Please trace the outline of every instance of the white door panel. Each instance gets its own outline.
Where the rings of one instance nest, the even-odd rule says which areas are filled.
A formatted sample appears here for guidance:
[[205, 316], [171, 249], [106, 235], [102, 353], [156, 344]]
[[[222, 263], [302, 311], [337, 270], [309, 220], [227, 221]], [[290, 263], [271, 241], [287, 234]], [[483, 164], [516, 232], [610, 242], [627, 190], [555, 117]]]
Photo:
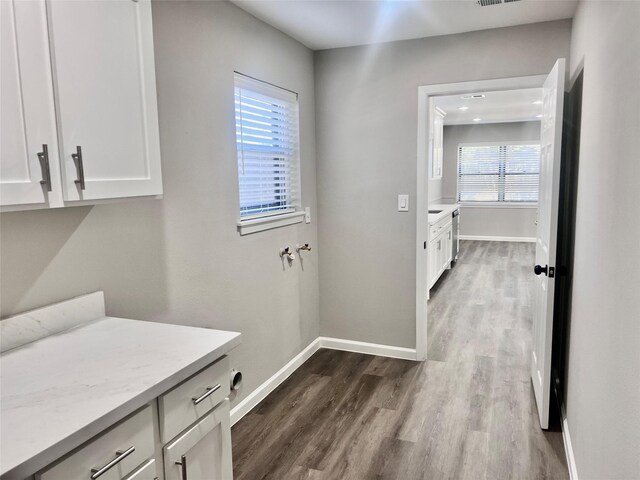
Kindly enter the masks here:
[[[79, 1], [56, 0], [47, 2], [54, 71], [54, 85], [57, 103], [65, 199], [67, 201], [154, 195], [162, 193], [151, 16], [151, 6], [149, 0]], [[79, 183], [80, 167], [74, 156], [81, 146], [84, 180], [84, 190]]]
[[[0, 170], [0, 203], [3, 207], [22, 205], [61, 206], [62, 201], [58, 163], [55, 118], [50, 68], [45, 5], [43, 1], [24, 2], [20, 1], [1, 1], [0, 6], [1, 85], [0, 92], [1, 115]], [[49, 169], [47, 173], [44, 156], [41, 162], [38, 154], [44, 152], [43, 145], [47, 145]], [[40, 181], [48, 181], [43, 186]]]
[[535, 307], [532, 352], [531, 374], [541, 427], [548, 428], [551, 391], [551, 362], [554, 298], [558, 210], [562, 135], [565, 60], [559, 59], [545, 81], [543, 88], [543, 116], [541, 122], [541, 157], [538, 214], [536, 241], [536, 265], [547, 269], [545, 273], [536, 272], [538, 275], [535, 282]]
[[164, 447], [165, 480], [232, 480], [233, 476], [232, 461], [229, 399], [225, 399], [221, 404], [201, 419], [193, 426], [184, 432], [172, 442]]

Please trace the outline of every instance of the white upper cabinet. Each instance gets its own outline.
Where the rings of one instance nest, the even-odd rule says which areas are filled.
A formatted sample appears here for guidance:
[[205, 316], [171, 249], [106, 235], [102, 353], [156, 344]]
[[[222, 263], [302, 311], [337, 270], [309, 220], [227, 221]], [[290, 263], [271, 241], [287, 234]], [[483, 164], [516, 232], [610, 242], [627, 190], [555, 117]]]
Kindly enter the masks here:
[[0, 92], [1, 115], [0, 170], [0, 205], [11, 207], [18, 206], [35, 207], [62, 206], [56, 133], [55, 114], [51, 82], [49, 44], [47, 36], [46, 11], [44, 2], [0, 1], [0, 14], [1, 85]]
[[149, 0], [94, 0], [90, 1], [38, 0], [34, 1], [1, 1], [2, 105], [1, 113], [0, 202], [3, 210], [56, 207], [85, 203], [95, 203], [101, 200], [162, 194], [162, 187], [152, 28], [151, 6]]
[[433, 108], [433, 120], [432, 143], [433, 148], [432, 157], [432, 179], [441, 179], [443, 170], [443, 150], [444, 142], [443, 137], [445, 112], [437, 107]]
[[56, 98], [64, 193], [65, 201], [117, 198], [162, 194], [162, 189], [153, 46], [151, 5], [149, 1], [117, 0], [79, 1], [54, 0], [47, 2], [52, 57], [54, 90]]

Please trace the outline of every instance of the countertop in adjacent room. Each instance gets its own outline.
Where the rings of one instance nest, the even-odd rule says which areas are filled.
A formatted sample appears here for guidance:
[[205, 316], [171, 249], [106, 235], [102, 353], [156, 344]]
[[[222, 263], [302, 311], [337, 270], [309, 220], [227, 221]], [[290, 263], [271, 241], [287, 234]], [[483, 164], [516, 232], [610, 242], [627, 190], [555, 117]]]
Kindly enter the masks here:
[[453, 204], [433, 204], [429, 203], [429, 210], [441, 210], [441, 212], [436, 214], [428, 214], [428, 222], [430, 226], [436, 223], [446, 216], [451, 216], [455, 210], [460, 208], [460, 205], [455, 203]]

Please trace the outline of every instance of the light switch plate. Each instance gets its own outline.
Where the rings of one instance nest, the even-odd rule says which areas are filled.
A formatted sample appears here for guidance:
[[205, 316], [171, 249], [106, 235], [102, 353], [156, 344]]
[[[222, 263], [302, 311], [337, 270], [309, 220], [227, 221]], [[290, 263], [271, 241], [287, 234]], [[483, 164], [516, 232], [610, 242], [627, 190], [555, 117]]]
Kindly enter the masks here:
[[403, 194], [399, 194], [398, 197], [398, 211], [403, 212], [408, 212], [409, 210], [409, 195]]
[[311, 211], [310, 207], [306, 207], [305, 210], [305, 223], [309, 224], [310, 222], [311, 224]]

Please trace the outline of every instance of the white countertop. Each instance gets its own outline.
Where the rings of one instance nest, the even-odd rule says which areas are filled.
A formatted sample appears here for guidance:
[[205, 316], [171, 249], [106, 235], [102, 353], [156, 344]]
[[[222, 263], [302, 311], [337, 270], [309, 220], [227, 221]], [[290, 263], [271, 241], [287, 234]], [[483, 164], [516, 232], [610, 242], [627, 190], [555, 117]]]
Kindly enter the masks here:
[[0, 470], [3, 479], [24, 479], [78, 446], [222, 356], [240, 343], [240, 333], [108, 317], [102, 317], [3, 353], [0, 358], [1, 378], [0, 400], [2, 460]]
[[430, 226], [436, 223], [446, 216], [451, 216], [455, 210], [460, 208], [460, 205], [456, 203], [452, 204], [433, 204], [429, 203], [429, 210], [443, 210], [439, 213], [435, 214], [428, 214], [428, 222]]

